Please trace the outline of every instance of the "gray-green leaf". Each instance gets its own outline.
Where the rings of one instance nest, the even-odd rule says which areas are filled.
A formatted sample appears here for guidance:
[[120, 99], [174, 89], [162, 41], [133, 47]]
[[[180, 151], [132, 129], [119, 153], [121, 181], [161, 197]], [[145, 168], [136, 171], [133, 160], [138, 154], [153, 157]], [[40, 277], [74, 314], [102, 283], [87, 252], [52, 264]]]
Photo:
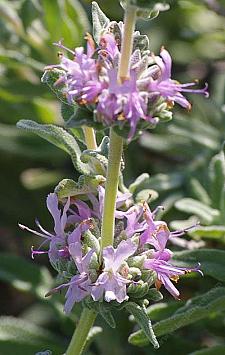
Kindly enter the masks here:
[[[126, 304], [126, 309], [132, 314], [139, 325], [142, 329], [141, 331], [144, 333], [147, 338], [153, 345], [155, 349], [159, 348], [159, 344], [154, 333], [151, 322], [150, 318], [148, 317], [146, 313], [146, 309], [141, 307], [135, 303], [133, 302], [128, 302], [127, 306]], [[129, 343], [130, 341], [130, 336], [129, 338]]]
[[86, 164], [85, 164], [80, 160], [81, 152], [78, 144], [75, 139], [71, 134], [61, 127], [56, 126], [51, 124], [47, 125], [39, 124], [33, 121], [29, 120], [21, 120], [17, 123], [17, 127], [27, 130], [36, 134], [50, 142], [55, 145], [69, 154], [72, 160], [73, 164], [78, 171], [83, 174], [88, 175], [91, 173], [90, 167]]
[[[199, 320], [207, 317], [216, 312], [220, 312], [225, 310], [225, 287], [217, 287], [202, 295], [189, 300], [187, 302], [184, 306], [180, 308], [171, 316], [167, 318], [156, 323], [153, 327], [156, 336], [160, 336], [171, 333], [180, 328], [190, 324], [194, 323]], [[150, 342], [142, 330], [140, 330], [130, 335], [129, 342], [134, 345], [141, 346], [145, 346]]]

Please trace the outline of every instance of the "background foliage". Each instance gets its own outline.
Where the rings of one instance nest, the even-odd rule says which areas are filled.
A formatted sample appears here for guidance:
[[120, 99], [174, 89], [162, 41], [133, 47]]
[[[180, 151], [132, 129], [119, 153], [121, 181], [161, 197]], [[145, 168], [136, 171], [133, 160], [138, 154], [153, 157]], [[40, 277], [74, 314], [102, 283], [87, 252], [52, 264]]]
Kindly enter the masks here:
[[[170, 11], [161, 13], [155, 21], [138, 23], [139, 28], [150, 37], [151, 50], [157, 54], [162, 44], [169, 50], [174, 58], [173, 76], [181, 81], [198, 77], [203, 82], [208, 81], [210, 86], [210, 99], [193, 98], [193, 109], [191, 113], [178, 109], [172, 121], [144, 134], [125, 151], [126, 171], [126, 183], [131, 184], [139, 174], [146, 172], [151, 175], [141, 183], [140, 189], [155, 189], [159, 195], [152, 204], [163, 204], [165, 209], [161, 214], [171, 224], [171, 228], [179, 228], [186, 225], [185, 219], [189, 218], [188, 225], [199, 219], [202, 225], [190, 233], [187, 239], [200, 243], [201, 249], [184, 251], [174, 246], [176, 263], [184, 266], [200, 260], [205, 278], [194, 277], [186, 282], [184, 277], [179, 283], [183, 300], [174, 302], [166, 293], [163, 301], [149, 307], [148, 312], [161, 345], [158, 354], [225, 354], [224, 332], [225, 324], [224, 269], [225, 261], [225, 163], [223, 142], [225, 138], [225, 1], [173, 0]], [[74, 178], [74, 168], [66, 154], [40, 138], [14, 128], [19, 119], [32, 119], [40, 123], [62, 123], [59, 105], [54, 96], [40, 80], [45, 64], [57, 63], [57, 50], [51, 43], [64, 37], [64, 42], [69, 48], [82, 45], [85, 31], [91, 31], [90, 18], [90, 2], [74, 0], [18, 0], [12, 1], [0, 0], [0, 7], [0, 152], [1, 173], [0, 178], [1, 199], [0, 210], [0, 243], [2, 252], [0, 258], [1, 301], [0, 338], [0, 354], [29, 354], [50, 349], [57, 355], [65, 350], [80, 310], [76, 309], [69, 319], [63, 315], [60, 295], [47, 301], [43, 296], [51, 286], [54, 275], [47, 268], [47, 261], [45, 257], [36, 258], [34, 262], [30, 260], [30, 246], [36, 242], [32, 237], [18, 230], [17, 221], [32, 226], [36, 216], [51, 229], [50, 219], [45, 208], [45, 197], [63, 177]], [[115, 330], [99, 320], [92, 336], [100, 333], [99, 326], [103, 327], [104, 337], [97, 336], [88, 354], [155, 354], [150, 345], [138, 348], [127, 343], [127, 336], [134, 330], [128, 341], [139, 346], [148, 343], [132, 319], [118, 312], [116, 316], [118, 326]], [[100, 0], [99, 4], [110, 19], [121, 20], [122, 10], [114, 0]]]

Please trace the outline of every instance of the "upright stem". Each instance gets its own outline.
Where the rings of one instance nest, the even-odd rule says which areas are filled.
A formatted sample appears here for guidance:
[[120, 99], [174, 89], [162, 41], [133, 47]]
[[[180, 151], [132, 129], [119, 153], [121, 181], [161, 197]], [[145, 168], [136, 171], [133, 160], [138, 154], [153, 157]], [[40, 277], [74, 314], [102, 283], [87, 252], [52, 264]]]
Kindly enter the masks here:
[[[122, 154], [123, 144], [123, 139], [116, 134], [111, 127], [110, 132], [110, 142], [109, 155], [107, 176], [105, 194], [103, 215], [102, 228], [101, 250], [105, 247], [109, 245], [113, 245], [115, 222], [116, 196], [117, 198], [118, 185], [120, 170], [120, 166]], [[129, 77], [129, 64], [133, 46], [133, 34], [135, 27], [136, 12], [136, 8], [132, 6], [128, 6], [125, 12], [124, 21], [124, 30], [123, 34], [121, 52], [121, 56], [118, 71], [118, 82], [121, 82]]]
[[123, 81], [128, 78], [129, 78], [129, 66], [130, 58], [132, 53], [133, 45], [133, 33], [135, 29], [136, 13], [136, 7], [132, 6], [127, 6], [124, 17], [124, 28], [122, 41], [120, 61], [118, 71], [118, 81]]
[[82, 313], [81, 317], [74, 333], [69, 346], [67, 350], [66, 355], [78, 355], [82, 354], [83, 350], [84, 350], [88, 335], [89, 332], [94, 322], [96, 317], [96, 313], [92, 310], [86, 309], [84, 309]]
[[87, 126], [83, 126], [83, 130], [85, 138], [85, 141], [88, 149], [96, 150], [97, 149], [97, 145], [96, 141], [95, 132], [93, 128]]
[[102, 230], [101, 249], [109, 245], [113, 245], [114, 233], [114, 222], [115, 216], [116, 200], [118, 188], [118, 183], [120, 170], [120, 166], [122, 153], [123, 143], [123, 139], [116, 134], [111, 127], [110, 134], [110, 144], [108, 164], [108, 169], [107, 173], [105, 194], [104, 203], [103, 217], [102, 224]]
[[[117, 194], [123, 143], [123, 139], [116, 134], [111, 127], [110, 132], [110, 139], [109, 158], [105, 194], [103, 215], [102, 228], [102, 234], [101, 251], [106, 246], [113, 244], [114, 232], [115, 214], [116, 200]], [[129, 63], [132, 52], [133, 40], [133, 33], [135, 26], [136, 12], [136, 8], [132, 6], [126, 6], [124, 21], [125, 24], [122, 42], [121, 57], [118, 70], [118, 82], [122, 82], [129, 77]], [[94, 311], [88, 309], [84, 309], [67, 351], [65, 355], [80, 355], [84, 350], [88, 334], [94, 322], [96, 315]], [[93, 130], [85, 126], [84, 131], [88, 149], [95, 149], [96, 145]]]

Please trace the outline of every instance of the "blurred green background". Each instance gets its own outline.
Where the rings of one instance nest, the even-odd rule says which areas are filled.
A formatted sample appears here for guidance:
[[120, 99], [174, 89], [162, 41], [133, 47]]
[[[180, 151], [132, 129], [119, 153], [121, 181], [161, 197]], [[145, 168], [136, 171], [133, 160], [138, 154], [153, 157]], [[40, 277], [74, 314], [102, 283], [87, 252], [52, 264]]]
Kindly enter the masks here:
[[[76, 313], [69, 319], [63, 318], [57, 298], [50, 307], [40, 296], [44, 292], [31, 290], [29, 281], [32, 276], [38, 286], [48, 289], [51, 282], [51, 275], [46, 268], [48, 264], [46, 256], [35, 258], [33, 270], [29, 263], [31, 245], [37, 242], [35, 238], [18, 229], [18, 222], [33, 227], [36, 216], [44, 226], [51, 228], [51, 221], [45, 207], [46, 196], [62, 178], [76, 177], [70, 159], [60, 150], [37, 137], [18, 130], [15, 125], [19, 119], [31, 119], [41, 123], [52, 123], [63, 124], [60, 114], [60, 107], [55, 97], [40, 80], [45, 65], [57, 62], [57, 50], [51, 43], [63, 38], [66, 46], [74, 47], [83, 45], [84, 32], [91, 32], [90, 13], [90, 1], [66, 0], [0, 0], [0, 164], [1, 168], [0, 181], [0, 244], [3, 254], [0, 260], [1, 299], [0, 310], [2, 315], [20, 316], [23, 320], [55, 331], [62, 340], [58, 342], [64, 346], [71, 334]], [[198, 78], [202, 87], [207, 80], [209, 84], [210, 98], [189, 97], [194, 106], [191, 112], [176, 108], [173, 121], [159, 126], [153, 131], [144, 133], [139, 140], [132, 143], [125, 151], [126, 170], [124, 179], [128, 185], [139, 175], [146, 171], [151, 177], [142, 187], [154, 189], [161, 195], [152, 203], [165, 205], [164, 217], [175, 228], [182, 226], [181, 220], [196, 214], [203, 225], [218, 225], [215, 234], [202, 231], [200, 237], [207, 247], [224, 248], [225, 236], [225, 207], [217, 203], [208, 170], [211, 160], [221, 149], [225, 135], [225, 1], [173, 0], [171, 6], [171, 10], [163, 13], [152, 22], [139, 21], [137, 27], [150, 38], [150, 49], [157, 54], [163, 44], [170, 52], [174, 60], [173, 77], [183, 82], [191, 81]], [[162, 346], [157, 354], [194, 354], [195, 350], [210, 346], [218, 346], [214, 353], [223, 353], [225, 317], [223, 313], [218, 317], [204, 320], [162, 338]], [[91, 349], [92, 354], [151, 354], [155, 353], [150, 346], [145, 348], [135, 348], [127, 344], [126, 337], [134, 326], [123, 316], [117, 315], [119, 325], [117, 330], [111, 330], [102, 321], [104, 328], [104, 337], [99, 336]], [[201, 290], [205, 291], [216, 285], [216, 281], [206, 277], [204, 280], [192, 280], [188, 286], [184, 279], [179, 284], [184, 291], [185, 299]], [[121, 20], [124, 13], [116, 0], [101, 0], [97, 2], [110, 19]], [[11, 351], [7, 336], [0, 354], [33, 354], [37, 350], [40, 339], [33, 340], [28, 351], [20, 344]], [[187, 197], [205, 205], [208, 218], [195, 211], [189, 210]], [[20, 281], [19, 270], [23, 268], [21, 256], [25, 258], [24, 269], [30, 268]], [[211, 208], [219, 210], [220, 217], [215, 220]], [[39, 333], [41, 340], [42, 334], [35, 328], [30, 330], [33, 335]], [[3, 334], [9, 318], [3, 318]], [[19, 329], [24, 329], [26, 324], [18, 323]], [[60, 346], [52, 354], [58, 354]], [[24, 334], [24, 343], [29, 343]]]

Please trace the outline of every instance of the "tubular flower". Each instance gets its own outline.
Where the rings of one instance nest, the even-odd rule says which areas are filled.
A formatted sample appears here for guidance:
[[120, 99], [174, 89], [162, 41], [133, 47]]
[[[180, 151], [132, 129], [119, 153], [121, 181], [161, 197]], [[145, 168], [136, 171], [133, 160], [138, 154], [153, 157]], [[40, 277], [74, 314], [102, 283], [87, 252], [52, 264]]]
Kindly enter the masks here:
[[[146, 203], [129, 206], [133, 203], [130, 193], [118, 193], [116, 204], [116, 220], [115, 245], [103, 248], [102, 254], [102, 263], [100, 253], [100, 244], [101, 224], [105, 193], [104, 187], [99, 186], [94, 193], [87, 194], [85, 202], [75, 197], [68, 198], [60, 207], [56, 193], [49, 194], [47, 198], [47, 207], [54, 220], [54, 233], [49, 233], [37, 222], [40, 233], [22, 225], [20, 227], [45, 239], [42, 244], [48, 243], [49, 245], [46, 251], [38, 250], [32, 251], [32, 256], [36, 254], [48, 253], [50, 261], [59, 274], [60, 278], [64, 280], [60, 285], [49, 291], [48, 296], [66, 288], [64, 312], [69, 313], [72, 309], [75, 303], [80, 302], [87, 297], [92, 298], [95, 302], [104, 300], [108, 302], [114, 301], [121, 303], [132, 297], [132, 290], [142, 286], [150, 288], [154, 280], [157, 288], [163, 285], [175, 298], [179, 298], [179, 292], [172, 281], [177, 281], [180, 276], [192, 271], [200, 271], [198, 266], [194, 268], [182, 268], [174, 266], [171, 262], [173, 253], [167, 246], [168, 242], [183, 235], [187, 230], [170, 231], [165, 222], [155, 220], [157, 213], [161, 206], [152, 211]], [[149, 276], [146, 282], [146, 271]]]
[[36, 223], [40, 230], [40, 232], [31, 229], [19, 223], [20, 228], [28, 231], [43, 238], [44, 238], [44, 242], [40, 244], [39, 250], [44, 244], [49, 243], [49, 251], [32, 250], [32, 258], [36, 254], [48, 253], [50, 261], [54, 263], [60, 256], [67, 256], [68, 252], [66, 244], [66, 236], [65, 229], [67, 221], [67, 212], [69, 208], [70, 204], [70, 199], [68, 198], [66, 203], [62, 211], [58, 207], [58, 199], [56, 193], [50, 193], [47, 198], [47, 207], [54, 220], [54, 233], [50, 233], [43, 228], [36, 219]]
[[[87, 35], [87, 53], [85, 53], [83, 47], [77, 48], [73, 51], [63, 46], [61, 42], [55, 44], [73, 55], [73, 59], [67, 58], [64, 54], [60, 53], [60, 64], [46, 67], [47, 72], [57, 69], [61, 69], [59, 79], [55, 82], [54, 91], [58, 86], [70, 105], [77, 104], [93, 112], [93, 120], [106, 126], [118, 125], [122, 130], [124, 126], [130, 128], [127, 135], [128, 141], [132, 139], [138, 129], [153, 128], [161, 118], [171, 119], [171, 111], [174, 101], [185, 108], [190, 109], [191, 105], [183, 95], [184, 92], [202, 94], [208, 97], [207, 85], [202, 89], [194, 89], [190, 88], [196, 83], [191, 83], [181, 84], [171, 78], [171, 74], [172, 60], [168, 52], [164, 49], [161, 50], [160, 56], [151, 56], [148, 51], [143, 52], [138, 48], [134, 49], [130, 61], [130, 69], [128, 78], [123, 78], [122, 82], [118, 82], [118, 64], [121, 56], [120, 49], [120, 41], [116, 38], [117, 34], [112, 32], [112, 28], [108, 28], [102, 35], [98, 45], [96, 46], [91, 36]], [[123, 32], [123, 27], [120, 23], [121, 36]]]
[[167, 249], [162, 252], [153, 253], [153, 258], [147, 259], [144, 263], [144, 267], [151, 270], [155, 271], [157, 275], [157, 279], [156, 283], [157, 289], [163, 284], [166, 289], [170, 292], [173, 297], [178, 298], [180, 294], [176, 287], [173, 285], [172, 281], [178, 282], [179, 276], [193, 271], [203, 273], [199, 270], [200, 265], [194, 268], [182, 268], [174, 266], [168, 262], [172, 256], [172, 252]]
[[123, 275], [126, 274], [126, 270], [121, 269], [123, 263], [129, 256], [133, 255], [137, 248], [138, 247], [129, 240], [123, 241], [118, 245], [117, 249], [115, 249], [111, 246], [103, 248], [103, 252], [104, 268], [101, 274], [96, 281], [93, 287], [91, 292], [92, 298], [96, 301], [103, 297], [108, 302], [115, 300], [120, 303], [128, 299], [126, 291], [126, 286], [130, 281]]
[[155, 80], [151, 79], [149, 86], [149, 91], [156, 93], [165, 98], [168, 102], [170, 104], [174, 102], [189, 110], [191, 109], [191, 105], [188, 101], [182, 94], [182, 92], [190, 93], [201, 94], [207, 97], [209, 96], [207, 89], [208, 89], [207, 83], [203, 89], [191, 89], [190, 87], [196, 85], [196, 82], [186, 83], [187, 84], [182, 84], [172, 79], [171, 80], [172, 59], [168, 51], [163, 48], [162, 49], [159, 57], [155, 57], [155, 62], [159, 67], [161, 71], [159, 77]]

